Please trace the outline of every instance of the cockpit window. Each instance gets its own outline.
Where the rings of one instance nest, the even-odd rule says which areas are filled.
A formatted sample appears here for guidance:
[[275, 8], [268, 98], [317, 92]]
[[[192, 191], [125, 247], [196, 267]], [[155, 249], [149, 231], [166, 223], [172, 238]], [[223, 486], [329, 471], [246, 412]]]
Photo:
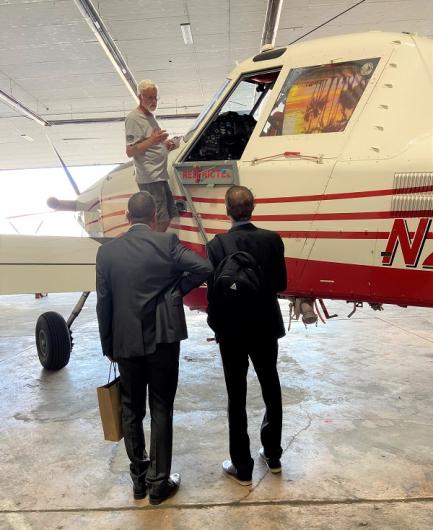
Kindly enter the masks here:
[[195, 161], [218, 160], [239, 160], [254, 129], [261, 111], [279, 74], [280, 68], [266, 71], [246, 74], [241, 77], [228, 97], [197, 140], [185, 160], [186, 162]]
[[373, 58], [346, 62], [291, 69], [267, 121], [260, 136], [275, 136], [338, 132], [344, 131], [378, 63], [381, 58]]
[[229, 83], [231, 79], [225, 79], [223, 83], [214, 95], [210, 101], [202, 110], [187, 133], [183, 137], [184, 141], [187, 142], [194, 132], [199, 126], [207, 115], [209, 111], [213, 106], [218, 99]]

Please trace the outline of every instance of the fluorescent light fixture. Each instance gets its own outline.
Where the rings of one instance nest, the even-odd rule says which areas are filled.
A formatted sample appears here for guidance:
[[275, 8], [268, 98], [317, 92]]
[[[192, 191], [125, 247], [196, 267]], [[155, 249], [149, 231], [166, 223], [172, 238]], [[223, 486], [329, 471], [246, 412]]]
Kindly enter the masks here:
[[39, 125], [44, 126], [49, 126], [49, 122], [46, 121], [24, 105], [12, 96], [0, 90], [0, 100], [7, 104], [9, 106], [38, 123]]
[[193, 43], [193, 39], [191, 31], [191, 25], [188, 23], [184, 23], [180, 24], [182, 35], [185, 45], [192, 45]]
[[109, 59], [136, 102], [138, 103], [137, 88], [137, 84], [135, 79], [120, 51], [111, 36], [107, 28], [90, 0], [74, 0], [77, 7], [84, 18]]

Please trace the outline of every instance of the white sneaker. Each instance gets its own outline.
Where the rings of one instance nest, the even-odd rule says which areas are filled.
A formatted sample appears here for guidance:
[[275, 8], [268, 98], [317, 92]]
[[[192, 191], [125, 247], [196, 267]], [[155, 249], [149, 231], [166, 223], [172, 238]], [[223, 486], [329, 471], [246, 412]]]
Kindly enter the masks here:
[[247, 480], [241, 479], [238, 475], [238, 474], [237, 470], [230, 460], [227, 460], [222, 463], [222, 468], [226, 475], [230, 478], [234, 480], [239, 484], [243, 486], [248, 486], [252, 484], [252, 479], [245, 479]]

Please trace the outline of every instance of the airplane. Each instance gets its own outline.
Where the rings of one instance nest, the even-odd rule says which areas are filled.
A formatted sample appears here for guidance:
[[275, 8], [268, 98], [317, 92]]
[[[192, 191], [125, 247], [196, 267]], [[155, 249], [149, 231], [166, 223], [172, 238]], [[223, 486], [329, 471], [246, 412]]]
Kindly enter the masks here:
[[[318, 39], [263, 51], [238, 65], [232, 72], [169, 157], [170, 184], [180, 213], [169, 226], [186, 246], [204, 255], [206, 241], [230, 228], [224, 205], [224, 193], [233, 184], [245, 185], [253, 191], [257, 203], [252, 222], [261, 227], [279, 232], [284, 242], [288, 278], [287, 289], [279, 295], [295, 303], [307, 323], [316, 321], [311, 307], [315, 299], [342, 299], [354, 304], [369, 303], [373, 309], [382, 309], [382, 304], [433, 307], [433, 40], [412, 34], [369, 32]], [[41, 365], [54, 371], [68, 364], [72, 346], [70, 327], [95, 285], [94, 259], [99, 245], [127, 230], [125, 211], [128, 199], [137, 189], [132, 162], [120, 165], [72, 201], [50, 198], [47, 204], [56, 210], [75, 211], [89, 238], [1, 236], [2, 259], [0, 293], [83, 291], [82, 296], [66, 322], [60, 314], [48, 311], [39, 317], [36, 327], [36, 344]], [[185, 298], [185, 304], [197, 310], [206, 308], [206, 288], [201, 286]]]

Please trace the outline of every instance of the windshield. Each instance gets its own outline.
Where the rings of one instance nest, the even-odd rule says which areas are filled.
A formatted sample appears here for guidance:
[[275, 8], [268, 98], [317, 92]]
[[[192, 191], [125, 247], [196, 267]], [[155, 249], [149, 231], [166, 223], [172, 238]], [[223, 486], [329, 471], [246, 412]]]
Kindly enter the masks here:
[[188, 141], [195, 131], [203, 121], [216, 101], [217, 101], [222, 93], [230, 82], [230, 79], [225, 79], [223, 83], [210, 101], [203, 109], [187, 133], [184, 135], [183, 139], [186, 143]]

